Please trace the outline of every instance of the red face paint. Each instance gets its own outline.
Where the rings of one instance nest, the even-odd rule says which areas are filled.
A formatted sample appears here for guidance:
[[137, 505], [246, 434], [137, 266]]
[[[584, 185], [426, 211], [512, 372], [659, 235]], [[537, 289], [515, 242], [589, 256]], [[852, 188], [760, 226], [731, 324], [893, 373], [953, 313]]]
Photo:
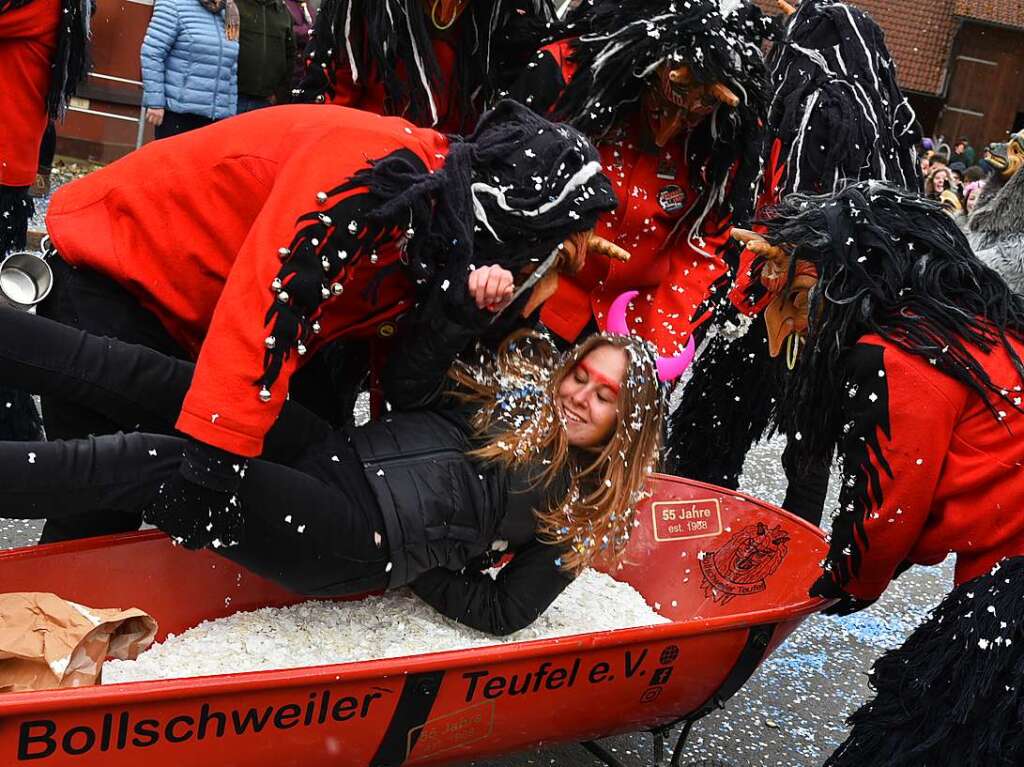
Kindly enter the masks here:
[[584, 361], [580, 361], [578, 364], [588, 375], [592, 379], [596, 381], [601, 385], [605, 386], [612, 390], [617, 397], [620, 390], [620, 384], [608, 378], [598, 371], [595, 370]]

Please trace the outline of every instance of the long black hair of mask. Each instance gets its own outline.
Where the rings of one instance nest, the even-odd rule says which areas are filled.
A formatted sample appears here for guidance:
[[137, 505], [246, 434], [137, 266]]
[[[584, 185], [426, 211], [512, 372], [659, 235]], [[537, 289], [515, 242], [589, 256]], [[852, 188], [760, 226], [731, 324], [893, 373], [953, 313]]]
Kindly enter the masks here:
[[767, 165], [776, 142], [781, 144], [784, 169], [779, 195], [800, 192], [817, 194], [835, 191], [848, 180], [880, 180], [918, 192], [922, 184], [915, 146], [921, 138], [915, 112], [898, 85], [896, 66], [887, 48], [883, 32], [869, 14], [844, 2], [825, 0], [804, 0], [786, 23], [782, 38], [774, 45], [768, 59], [773, 93], [768, 115], [763, 154]]
[[677, 68], [688, 64], [697, 83], [724, 83], [741, 99], [736, 109], [721, 105], [686, 137], [685, 151], [693, 188], [704, 191], [702, 223], [713, 205], [722, 213], [732, 213], [734, 225], [749, 220], [753, 203], [753, 187], [759, 167], [760, 127], [767, 110], [768, 78], [761, 47], [771, 22], [750, 2], [735, 2], [732, 11], [724, 15], [718, 0], [586, 0], [559, 33], [573, 37], [571, 59], [578, 69], [553, 109], [554, 118], [568, 122], [596, 140], [608, 136], [642, 110], [642, 98], [663, 62]]
[[473, 0], [451, 29], [456, 51], [455, 82], [445, 82], [433, 48], [431, 12], [421, 0], [325, 0], [319, 11], [306, 52], [306, 74], [295, 94], [297, 101], [322, 101], [335, 95], [335, 70], [339, 63], [348, 63], [358, 84], [372, 78], [381, 81], [387, 95], [387, 113], [401, 116], [428, 128], [444, 121], [446, 116], [440, 113], [436, 94], [445, 90], [453, 94], [449, 107], [458, 109], [463, 121], [462, 129], [472, 128], [475, 116], [486, 106], [493, 103], [501, 86], [528, 60], [556, 15], [550, 0]]
[[586, 138], [569, 126], [551, 123], [515, 101], [505, 100], [481, 117], [476, 131], [465, 140], [454, 139], [443, 169], [430, 175], [413, 171], [399, 158], [387, 158], [353, 179], [386, 201], [373, 215], [402, 225], [408, 214], [416, 234], [407, 243], [407, 258], [419, 278], [429, 280], [441, 270], [452, 277], [450, 290], [465, 291], [465, 276], [473, 265], [499, 264], [516, 274], [529, 265], [543, 262], [557, 245], [574, 233], [594, 228], [601, 214], [616, 209], [617, 200], [610, 181], [600, 170], [600, 156]]
[[814, 263], [820, 278], [810, 297], [808, 338], [795, 369], [786, 378], [774, 422], [789, 434], [801, 433], [800, 448], [804, 461], [829, 462], [841, 433], [842, 417], [839, 405], [845, 373], [843, 359], [863, 335], [876, 334], [902, 350], [933, 363], [940, 371], [968, 387], [984, 400], [995, 418], [1001, 405], [1019, 409], [1001, 387], [992, 381], [975, 355], [975, 348], [986, 353], [1001, 346], [1008, 352], [1024, 384], [1024, 364], [1010, 341], [1024, 342], [1024, 297], [1013, 294], [999, 275], [977, 259], [960, 229], [940, 205], [915, 194], [876, 182], [858, 182], [831, 196], [789, 195], [764, 222], [768, 241], [793, 249], [796, 258]]

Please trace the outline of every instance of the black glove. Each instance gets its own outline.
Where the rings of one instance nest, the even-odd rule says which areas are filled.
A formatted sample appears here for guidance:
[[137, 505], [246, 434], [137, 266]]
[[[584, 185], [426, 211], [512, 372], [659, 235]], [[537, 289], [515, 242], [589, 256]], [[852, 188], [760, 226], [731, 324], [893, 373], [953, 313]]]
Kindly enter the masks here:
[[247, 459], [191, 439], [185, 448], [179, 472], [161, 486], [158, 496], [143, 512], [144, 521], [161, 529], [186, 548], [196, 550], [211, 545], [215, 547], [232, 545], [240, 541], [243, 533], [243, 516], [237, 493], [247, 467]]
[[858, 612], [871, 606], [876, 600], [863, 600], [855, 597], [845, 592], [836, 585], [830, 576], [826, 573], [817, 580], [809, 592], [811, 596], [839, 600], [821, 612], [829, 616], [846, 616]]

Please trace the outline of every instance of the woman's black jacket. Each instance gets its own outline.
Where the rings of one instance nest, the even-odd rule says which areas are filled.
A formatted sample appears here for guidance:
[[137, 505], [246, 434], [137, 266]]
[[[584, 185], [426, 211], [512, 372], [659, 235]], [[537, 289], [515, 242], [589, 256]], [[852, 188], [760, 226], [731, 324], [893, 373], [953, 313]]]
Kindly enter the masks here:
[[[392, 415], [352, 431], [351, 438], [383, 513], [392, 562], [390, 588], [410, 583], [415, 593], [446, 616], [480, 630], [503, 636], [531, 624], [572, 581], [560, 568], [561, 549], [536, 539], [534, 513], [565, 493], [566, 483], [558, 482], [546, 489], [535, 485], [524, 471], [509, 471], [500, 466], [469, 458], [465, 453], [480, 445], [469, 422], [474, 408], [452, 398], [448, 371], [457, 357], [475, 342], [480, 331], [450, 319], [440, 300], [430, 301], [403, 329], [402, 340], [390, 357], [384, 376], [385, 395], [394, 409]], [[479, 570], [492, 553], [503, 550], [514, 556], [495, 579]]]

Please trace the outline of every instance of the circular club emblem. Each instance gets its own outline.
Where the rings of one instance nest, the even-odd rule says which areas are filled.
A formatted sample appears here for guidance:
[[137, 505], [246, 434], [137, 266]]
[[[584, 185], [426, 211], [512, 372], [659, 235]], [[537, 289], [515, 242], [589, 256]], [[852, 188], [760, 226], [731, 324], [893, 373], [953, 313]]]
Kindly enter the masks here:
[[686, 204], [687, 198], [685, 191], [679, 186], [674, 184], [665, 187], [659, 192], [658, 199], [660, 205], [666, 213], [676, 213], [683, 210]]

